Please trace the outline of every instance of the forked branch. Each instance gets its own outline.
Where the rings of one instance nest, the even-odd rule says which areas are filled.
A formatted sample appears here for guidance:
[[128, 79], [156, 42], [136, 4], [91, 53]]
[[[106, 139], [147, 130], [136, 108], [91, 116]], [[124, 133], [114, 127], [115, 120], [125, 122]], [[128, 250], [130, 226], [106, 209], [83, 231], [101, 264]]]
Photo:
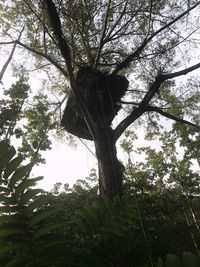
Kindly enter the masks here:
[[155, 95], [155, 94], [159, 92], [160, 87], [164, 81], [177, 77], [184, 75], [197, 69], [200, 68], [200, 63], [199, 63], [180, 71], [168, 74], [163, 74], [159, 73], [155, 79], [155, 80], [151, 85], [148, 91], [145, 95], [142, 100], [139, 104], [138, 107], [134, 108], [130, 115], [125, 118], [125, 119], [121, 121], [114, 131], [115, 133], [115, 138], [116, 142], [117, 140], [126, 129], [129, 126], [135, 121], [142, 115], [146, 112], [151, 111], [155, 111], [166, 117], [176, 120], [180, 122], [188, 124], [195, 127], [199, 129], [199, 126], [179, 118], [177, 118], [172, 115], [167, 113], [156, 107], [151, 107], [149, 104]]
[[179, 20], [186, 15], [191, 11], [197, 7], [200, 3], [200, 1], [199, 1], [194, 5], [192, 6], [188, 9], [182, 13], [174, 19], [156, 31], [151, 35], [149, 37], [145, 37], [145, 38], [140, 46], [131, 54], [127, 56], [127, 58], [117, 65], [113, 73], [115, 74], [117, 73], [124, 68], [128, 67], [128, 66], [134, 59], [138, 57], [149, 42], [156, 36], [160, 33], [164, 31], [164, 30], [168, 28]]

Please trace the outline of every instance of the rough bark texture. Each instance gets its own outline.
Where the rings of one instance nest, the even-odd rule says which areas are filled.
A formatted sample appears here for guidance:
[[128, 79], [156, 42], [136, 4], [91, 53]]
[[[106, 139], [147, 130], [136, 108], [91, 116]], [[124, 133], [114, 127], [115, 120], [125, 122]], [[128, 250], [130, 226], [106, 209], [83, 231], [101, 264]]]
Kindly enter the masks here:
[[124, 167], [122, 163], [118, 160], [117, 155], [116, 145], [114, 137], [113, 132], [109, 125], [106, 128], [104, 124], [104, 127], [99, 127], [98, 132], [98, 136], [95, 141], [94, 139], [95, 144], [96, 154], [98, 162], [99, 172], [99, 182], [100, 194], [103, 196], [107, 196], [112, 198], [112, 197], [116, 195], [120, 195], [121, 196], [123, 192], [122, 186]]

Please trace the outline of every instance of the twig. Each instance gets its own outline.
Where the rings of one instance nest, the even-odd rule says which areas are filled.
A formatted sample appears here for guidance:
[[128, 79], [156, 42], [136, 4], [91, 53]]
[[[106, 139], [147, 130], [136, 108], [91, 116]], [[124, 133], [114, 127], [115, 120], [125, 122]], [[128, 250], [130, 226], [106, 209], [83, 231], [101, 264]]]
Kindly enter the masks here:
[[125, 68], [132, 62], [134, 58], [138, 57], [143, 50], [150, 41], [156, 36], [175, 23], [180, 19], [187, 14], [192, 10], [197, 7], [200, 3], [200, 1], [197, 2], [197, 3], [190, 8], [185, 11], [178, 16], [174, 19], [162, 27], [158, 30], [153, 33], [152, 35], [147, 38], [148, 37], [145, 37], [141, 45], [131, 54], [124, 60], [116, 66], [115, 70], [113, 71], [113, 75], [114, 74], [118, 73], [121, 69]]

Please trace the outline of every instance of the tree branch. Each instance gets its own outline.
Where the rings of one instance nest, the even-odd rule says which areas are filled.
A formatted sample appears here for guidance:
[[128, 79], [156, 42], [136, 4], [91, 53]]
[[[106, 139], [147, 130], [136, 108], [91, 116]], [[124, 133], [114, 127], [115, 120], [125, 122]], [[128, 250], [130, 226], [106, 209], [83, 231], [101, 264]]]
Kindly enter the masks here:
[[[7, 60], [3, 66], [0, 73], [0, 83], [2, 83], [3, 76], [10, 62], [11, 61], [16, 48], [17, 44], [15, 41], [11, 52]], [[24, 28], [23, 26], [22, 30], [21, 30], [18, 38], [17, 41], [19, 41], [24, 30]]]
[[94, 70], [97, 67], [99, 60], [102, 48], [103, 48], [105, 35], [107, 27], [109, 15], [110, 9], [111, 0], [109, 0], [108, 3], [106, 14], [105, 20], [102, 33], [100, 40], [99, 45], [95, 59], [94, 66]]
[[49, 16], [50, 24], [53, 30], [54, 35], [55, 35], [58, 42], [58, 47], [65, 61], [67, 69], [69, 81], [70, 81], [71, 88], [74, 94], [79, 105], [85, 121], [90, 133], [94, 140], [94, 136], [96, 136], [96, 129], [94, 125], [93, 120], [89, 112], [87, 107], [84, 102], [76, 86], [75, 80], [73, 72], [71, 57], [71, 53], [70, 48], [67, 42], [64, 37], [62, 30], [61, 22], [54, 3], [52, 0], [44, 0], [47, 10]]
[[62, 74], [66, 77], [68, 77], [68, 75], [67, 71], [58, 64], [53, 58], [46, 54], [31, 47], [26, 45], [26, 44], [21, 43], [20, 41], [16, 40], [17, 41], [13, 41], [15, 42], [19, 45], [23, 47], [29, 51], [30, 51], [46, 59], [53, 64], [56, 68], [60, 70]]
[[188, 74], [188, 73], [193, 71], [199, 68], [200, 68], [200, 63], [198, 63], [190, 67], [180, 71], [164, 75], [165, 79], [166, 81], [166, 79], [170, 79], [180, 76]]
[[163, 116], [178, 122], [192, 126], [198, 129], [199, 130], [200, 130], [200, 126], [197, 125], [193, 123], [188, 121], [181, 118], [179, 118], [175, 116], [164, 111], [158, 107], [152, 106], [148, 106], [147, 108], [146, 106], [146, 111], [153, 111], [158, 113], [162, 115]]
[[[151, 84], [149, 89], [148, 91], [143, 98], [143, 99], [139, 104], [137, 108], [133, 109], [133, 110], [130, 115], [125, 118], [125, 119], [121, 121], [114, 131], [116, 141], [126, 129], [129, 126], [143, 114], [147, 111], [151, 111], [149, 109], [149, 104], [152, 99], [159, 90], [162, 83], [167, 80], [170, 79], [183, 75], [184, 75], [197, 69], [200, 68], [200, 63], [199, 63], [180, 71], [168, 74], [163, 74], [159, 73], [155, 79], [155, 81]], [[183, 121], [185, 120], [179, 119], [180, 122], [187, 123]], [[190, 123], [190, 125], [195, 126], [194, 124]]]
[[119, 64], [118, 64], [113, 72], [113, 74], [115, 74], [121, 70], [121, 69], [125, 68], [132, 62], [134, 58], [138, 57], [148, 43], [157, 35], [169, 27], [191, 11], [192, 10], [197, 7], [200, 3], [200, 1], [197, 2], [197, 3], [182, 13], [174, 19], [168, 23], [166, 25], [162, 27], [147, 38], [147, 37], [143, 40], [142, 44], [131, 54], [123, 61]]

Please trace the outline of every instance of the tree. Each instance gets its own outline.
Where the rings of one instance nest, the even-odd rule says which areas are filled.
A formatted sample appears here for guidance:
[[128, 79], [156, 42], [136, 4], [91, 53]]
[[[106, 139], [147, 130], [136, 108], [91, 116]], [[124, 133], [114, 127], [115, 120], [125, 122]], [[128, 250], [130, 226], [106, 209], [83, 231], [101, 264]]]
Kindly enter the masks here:
[[[168, 0], [158, 1], [110, 1], [62, 1], [54, 0], [34, 1], [28, 0], [22, 1], [16, 0], [11, 3], [7, 0], [1, 5], [2, 25], [4, 25], [5, 40], [0, 45], [14, 44], [29, 51], [36, 56], [37, 64], [41, 67], [47, 65], [47, 62], [53, 64], [69, 82], [74, 99], [84, 123], [94, 142], [99, 170], [99, 183], [101, 195], [112, 197], [117, 194], [122, 195], [123, 191], [123, 177], [124, 167], [117, 157], [116, 142], [128, 127], [137, 121], [144, 119], [146, 123], [155, 126], [155, 113], [173, 120], [177, 123], [182, 123], [194, 128], [197, 133], [199, 129], [198, 122], [193, 115], [189, 112], [192, 108], [187, 99], [193, 98], [195, 94], [199, 95], [198, 89], [191, 85], [187, 89], [191, 96], [185, 95], [185, 91], [175, 85], [174, 78], [187, 74], [199, 68], [200, 63], [192, 58], [192, 52], [198, 50], [198, 38], [199, 24], [197, 19], [200, 5], [200, 1], [187, 1], [181, 0], [177, 2]], [[79, 84], [77, 79], [80, 69], [88, 65], [94, 76], [88, 74], [83, 77], [87, 84], [96, 84], [96, 91], [101, 82], [96, 77], [102, 76], [113, 77], [119, 73], [129, 75], [129, 79], [134, 82], [127, 91], [125, 101], [121, 101], [122, 109], [129, 109], [128, 113], [115, 128], [111, 128], [111, 122], [108, 118], [97, 120], [88, 106], [84, 94], [79, 91], [85, 86]], [[119, 106], [113, 111], [115, 116], [120, 107], [118, 103], [114, 103]]]
[[[5, 141], [0, 141], [0, 176], [1, 180], [0, 189], [0, 252], [1, 266], [9, 266], [18, 267], [23, 266], [54, 267], [67, 266], [71, 267], [78, 266], [135, 266], [139, 267], [146, 266], [195, 266], [199, 266], [199, 252], [198, 247], [200, 240], [199, 223], [199, 190], [194, 192], [193, 199], [187, 200], [185, 195], [176, 184], [173, 188], [165, 186], [160, 190], [159, 182], [155, 185], [153, 190], [144, 185], [142, 194], [136, 181], [126, 188], [127, 194], [121, 197], [99, 199], [96, 193], [97, 187], [92, 187], [86, 182], [96, 180], [94, 172], [85, 181], [79, 182], [71, 188], [65, 187], [65, 192], [58, 193], [58, 184], [53, 192], [49, 193], [37, 188], [37, 183], [43, 177], [28, 177], [34, 163], [23, 164], [23, 158], [16, 155], [16, 150]], [[149, 152], [147, 163], [144, 169], [151, 168], [156, 174], [160, 169], [157, 160], [153, 161]], [[131, 170], [135, 177], [142, 178], [142, 171], [138, 176], [138, 170], [129, 164], [127, 177], [130, 183]], [[132, 194], [135, 186], [135, 196]], [[185, 175], [191, 174], [186, 170]], [[174, 176], [180, 173], [175, 171]], [[163, 143], [170, 140], [166, 138]], [[143, 210], [138, 210], [140, 205]]]
[[[31, 90], [27, 78], [22, 76], [16, 82], [12, 84], [10, 88], [6, 90], [3, 87], [2, 95], [5, 99], [0, 100], [0, 125], [1, 129], [0, 134], [0, 140], [5, 140], [9, 144], [16, 140], [20, 140], [19, 145], [18, 151], [24, 159], [28, 158], [36, 164], [43, 163], [45, 162], [40, 153], [40, 152], [45, 150], [50, 149], [51, 143], [49, 139], [49, 131], [55, 127], [55, 123], [53, 123], [51, 117], [53, 113], [49, 109], [49, 103], [46, 96], [41, 93], [37, 96], [32, 97], [30, 96]], [[29, 105], [29, 99], [32, 102]]]

